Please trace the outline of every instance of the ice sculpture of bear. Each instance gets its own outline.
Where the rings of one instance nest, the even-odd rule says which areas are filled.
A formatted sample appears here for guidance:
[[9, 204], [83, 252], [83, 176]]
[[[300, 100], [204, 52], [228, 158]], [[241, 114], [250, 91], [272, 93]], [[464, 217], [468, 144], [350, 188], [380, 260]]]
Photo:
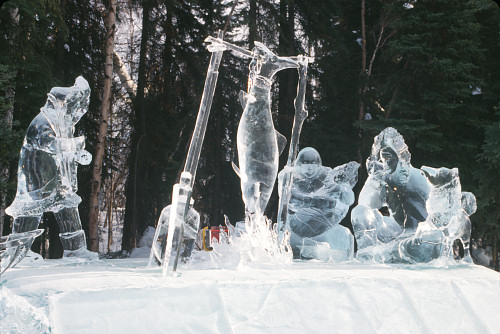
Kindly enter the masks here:
[[[354, 194], [352, 190], [357, 181], [357, 172], [360, 165], [353, 161], [333, 169], [322, 166], [320, 155], [315, 149], [308, 147], [300, 151], [293, 169], [291, 196], [288, 208], [288, 215], [287, 228], [291, 231], [290, 242], [295, 257], [309, 259], [313, 258], [325, 261], [345, 261], [353, 259], [354, 239], [349, 229], [339, 224], [346, 215], [350, 206], [354, 203]], [[280, 189], [285, 171], [283, 169], [278, 176]]]

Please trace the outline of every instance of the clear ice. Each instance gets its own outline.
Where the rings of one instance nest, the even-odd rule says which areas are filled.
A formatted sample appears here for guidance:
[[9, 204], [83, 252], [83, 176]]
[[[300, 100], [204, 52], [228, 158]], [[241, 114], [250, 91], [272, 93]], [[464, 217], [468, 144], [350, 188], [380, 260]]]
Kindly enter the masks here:
[[278, 171], [279, 155], [286, 143], [286, 139], [275, 130], [271, 110], [271, 96], [270, 92], [273, 78], [278, 71], [289, 68], [298, 68], [299, 64], [294, 60], [284, 57], [278, 57], [261, 43], [255, 41], [254, 55], [250, 64], [249, 82], [248, 93], [240, 92], [240, 99], [244, 110], [239, 123], [237, 134], [237, 145], [242, 195], [247, 216], [262, 215], [266, 207], [272, 192]]
[[[164, 247], [164, 251], [160, 253], [160, 259], [154, 252], [155, 247], [153, 246], [151, 251], [149, 265], [151, 264], [154, 256], [162, 266], [162, 275], [164, 276], [168, 273], [174, 273], [177, 268], [178, 261], [181, 256], [180, 248], [183, 243], [184, 233], [189, 231], [190, 227], [188, 223], [192, 191], [193, 186], [199, 159], [205, 134], [218, 76], [218, 70], [225, 47], [218, 47], [215, 42], [207, 47], [212, 53], [209, 64], [202, 97], [193, 134], [191, 138], [190, 144], [183, 171], [180, 178], [179, 183], [174, 185], [172, 193], [172, 200], [169, 214], [168, 227], [166, 234], [166, 241]], [[165, 233], [159, 228], [157, 228], [153, 242], [154, 245], [160, 237], [160, 233]], [[218, 40], [222, 40], [223, 35], [220, 31], [218, 35]], [[186, 237], [189, 241], [190, 236], [186, 234]], [[210, 42], [210, 38], [207, 38], [206, 42]]]
[[368, 178], [360, 193], [357, 206], [352, 210], [351, 219], [358, 247], [357, 258], [363, 261], [372, 261], [386, 263], [425, 263], [439, 259], [453, 259], [453, 242], [458, 239], [462, 242], [464, 249], [464, 261], [469, 261], [470, 223], [468, 216], [475, 212], [476, 204], [475, 197], [470, 193], [462, 193], [457, 169], [423, 167], [419, 170], [413, 167], [410, 162], [411, 156], [402, 136], [393, 128], [387, 128], [374, 138], [371, 154], [367, 161]]
[[[200, 214], [195, 210], [191, 204], [186, 215], [185, 222], [183, 225], [183, 240], [180, 246], [177, 243], [178, 238], [173, 237], [173, 242], [172, 249], [178, 249], [181, 261], [186, 262], [189, 260], [196, 241], [200, 222]], [[169, 223], [171, 215], [171, 205], [167, 205], [162, 211], [157, 225], [150, 255], [149, 266], [151, 266], [154, 260], [158, 264], [162, 264], [163, 260], [169, 227]], [[180, 232], [178, 227], [174, 232], [174, 236]]]
[[[323, 165], [319, 154], [314, 148], [308, 147], [300, 151], [292, 171], [291, 194], [288, 209], [286, 227], [290, 232], [290, 243], [295, 258], [311, 259], [312, 258], [324, 261], [345, 261], [352, 260], [354, 251], [354, 238], [349, 229], [339, 224], [341, 220], [345, 217], [350, 207], [354, 202], [354, 193], [352, 189], [357, 182], [359, 164], [355, 162], [350, 162], [332, 169]], [[279, 188], [279, 193], [282, 194], [283, 179], [287, 170], [282, 170], [278, 176]]]
[[55, 87], [50, 90], [45, 104], [38, 115], [34, 118], [28, 127], [19, 158], [17, 192], [13, 203], [6, 209], [6, 213], [14, 217], [13, 228], [13, 234], [23, 233], [36, 230], [40, 222], [44, 212], [54, 212], [58, 224], [65, 257], [83, 257], [89, 259], [98, 259], [97, 253], [88, 251], [84, 232], [82, 228], [78, 208], [81, 199], [76, 193], [78, 188], [77, 181], [77, 164], [88, 165], [91, 161], [91, 154], [85, 150], [85, 136], [74, 137], [74, 133], [76, 124], [87, 111], [90, 93], [90, 88], [87, 81], [80, 75], [72, 87]]
[[[237, 134], [237, 144], [239, 167], [233, 164], [233, 168], [239, 176], [241, 181], [242, 198], [245, 205], [245, 230], [240, 237], [242, 241], [246, 240], [249, 242], [232, 242], [240, 245], [242, 249], [249, 249], [249, 257], [265, 262], [266, 256], [259, 256], [259, 248], [267, 253], [269, 262], [282, 258], [284, 263], [291, 259], [291, 252], [286, 245], [288, 238], [278, 238], [278, 224], [273, 225], [264, 215], [265, 210], [275, 183], [278, 171], [279, 156], [286, 144], [286, 138], [277, 132], [274, 127], [271, 111], [271, 87], [273, 78], [277, 72], [290, 68], [299, 69], [299, 75], [304, 79], [302, 86], [299, 81], [298, 96], [296, 102], [303, 113], [307, 114], [303, 108], [303, 97], [305, 90], [308, 57], [301, 56], [293, 57], [279, 57], [261, 43], [255, 42], [254, 50], [250, 51], [219, 39], [207, 38], [212, 44], [212, 48], [217, 50], [225, 48], [234, 52], [241, 56], [251, 58], [249, 69], [248, 87], [247, 92], [240, 92], [240, 102], [244, 110], [239, 123]], [[243, 246], [245, 244], [251, 245], [249, 247]]]
[[23, 259], [26, 255], [36, 237], [43, 233], [43, 229], [37, 229], [32, 231], [20, 233], [15, 233], [5, 236], [0, 237], [0, 275], [8, 269], [8, 268], [13, 267]]

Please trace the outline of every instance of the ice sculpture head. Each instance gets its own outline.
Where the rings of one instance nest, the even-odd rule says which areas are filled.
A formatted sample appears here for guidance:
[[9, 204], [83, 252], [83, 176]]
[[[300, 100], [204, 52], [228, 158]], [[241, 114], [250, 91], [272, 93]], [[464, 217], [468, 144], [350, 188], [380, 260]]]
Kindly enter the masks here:
[[318, 172], [322, 164], [322, 162], [319, 153], [315, 149], [310, 147], [306, 147], [299, 152], [296, 162], [296, 168], [299, 172], [299, 173], [308, 178], [314, 177]]
[[467, 215], [470, 216], [476, 212], [477, 208], [477, 204], [475, 196], [470, 192], [462, 192], [461, 204]]
[[398, 133], [396, 129], [390, 127], [385, 129], [377, 136], [376, 135], [372, 149], [371, 155], [367, 160], [367, 170], [371, 173], [383, 173], [395, 184], [401, 185], [405, 184], [409, 181], [411, 164], [410, 165], [411, 156], [402, 136]]
[[75, 81], [75, 84], [71, 87], [53, 87], [48, 94], [47, 100], [43, 109], [47, 111], [55, 111], [57, 117], [63, 117], [69, 124], [67, 125], [75, 125], [87, 111], [89, 103], [90, 89], [88, 82], [83, 77], [79, 76]]
[[297, 62], [286, 57], [279, 57], [271, 51], [263, 44], [259, 42], [254, 42], [255, 46], [253, 51], [255, 55], [251, 62], [249, 67], [251, 73], [260, 75], [270, 79], [279, 71], [284, 69], [291, 68], [297, 68], [300, 66]]
[[421, 169], [431, 184], [432, 188], [426, 206], [428, 213], [439, 212], [447, 212], [459, 210], [462, 205], [462, 195], [458, 169], [456, 168], [450, 169], [442, 167], [440, 168], [435, 168], [424, 166]]

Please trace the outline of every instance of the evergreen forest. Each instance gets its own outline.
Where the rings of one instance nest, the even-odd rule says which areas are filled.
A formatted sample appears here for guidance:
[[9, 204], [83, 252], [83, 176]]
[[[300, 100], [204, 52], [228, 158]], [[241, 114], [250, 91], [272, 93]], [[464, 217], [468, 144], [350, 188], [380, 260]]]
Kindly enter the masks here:
[[[403, 135], [411, 153], [412, 166], [455, 167], [459, 168], [462, 189], [476, 194], [478, 211], [471, 216], [474, 245], [491, 250], [493, 266], [498, 270], [500, 231], [500, 9], [494, 0], [77, 0], [9, 0], [1, 6], [0, 18], [0, 236], [11, 232], [12, 218], [4, 212], [16, 195], [18, 155], [27, 127], [43, 106], [51, 87], [72, 86], [76, 77], [82, 75], [89, 83], [92, 90], [88, 112], [77, 125], [75, 135], [86, 135], [86, 148], [94, 157], [93, 164], [78, 167], [78, 193], [83, 199], [79, 211], [90, 249], [103, 253], [124, 252], [138, 247], [141, 236], [149, 226], [155, 226], [162, 209], [171, 202], [172, 186], [179, 181], [198, 111], [210, 56], [204, 39], [223, 30], [225, 40], [250, 50], [256, 41], [262, 42], [280, 56], [310, 55], [315, 59], [309, 64], [306, 105], [309, 115], [303, 126], [299, 147], [313, 146], [321, 154], [323, 165], [333, 167], [355, 160], [362, 164], [355, 192], [359, 193], [367, 176], [365, 161], [369, 155], [374, 136], [388, 126], [394, 127]], [[230, 165], [237, 160], [236, 133], [242, 109], [237, 97], [240, 90], [246, 91], [249, 61], [226, 50], [223, 55], [194, 188], [194, 207], [201, 214], [203, 227], [224, 224], [224, 214], [232, 224], [245, 218], [239, 180]], [[273, 84], [272, 110], [276, 129], [290, 139], [298, 77], [296, 69], [279, 72]], [[33, 246], [46, 257], [55, 258], [63, 256], [54, 216], [45, 214], [41, 227], [46, 231]], [[275, 221], [279, 198], [275, 189], [265, 214]], [[286, 164], [287, 147], [280, 158], [280, 170]], [[349, 216], [341, 223], [351, 229]]]

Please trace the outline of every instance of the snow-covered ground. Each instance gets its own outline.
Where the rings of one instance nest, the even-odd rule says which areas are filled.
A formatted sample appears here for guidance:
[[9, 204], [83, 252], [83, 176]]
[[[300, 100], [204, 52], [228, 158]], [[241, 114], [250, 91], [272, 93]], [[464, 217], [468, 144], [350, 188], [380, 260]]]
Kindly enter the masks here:
[[192, 263], [179, 267], [179, 276], [163, 278], [159, 269], [147, 269], [147, 258], [133, 258], [82, 262], [66, 260], [45, 260], [40, 263], [22, 263], [3, 274], [0, 280], [0, 333], [280, 333], [500, 333], [500, 274], [484, 267], [473, 265], [458, 265], [441, 269], [428, 266], [407, 266], [367, 265], [355, 263], [337, 264], [301, 261], [280, 267], [246, 265], [231, 269], [215, 269], [208, 263], [206, 253], [200, 252]]

